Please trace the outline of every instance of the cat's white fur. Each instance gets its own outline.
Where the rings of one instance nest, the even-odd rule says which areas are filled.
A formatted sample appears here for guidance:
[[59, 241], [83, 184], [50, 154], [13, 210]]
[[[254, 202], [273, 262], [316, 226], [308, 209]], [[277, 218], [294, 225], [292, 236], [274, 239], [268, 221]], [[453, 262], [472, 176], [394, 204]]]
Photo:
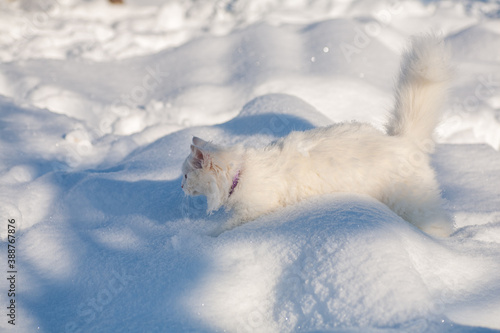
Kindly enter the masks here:
[[291, 205], [312, 196], [335, 192], [350, 192], [367, 194], [384, 203], [397, 214], [429, 234], [445, 236], [452, 232], [453, 224], [443, 209], [440, 191], [434, 172], [430, 165], [430, 153], [434, 150], [433, 132], [438, 123], [451, 74], [451, 69], [448, 63], [449, 55], [443, 41], [432, 35], [413, 37], [410, 48], [403, 54], [400, 74], [395, 90], [395, 106], [387, 125], [387, 135], [367, 124], [357, 123], [342, 123], [302, 132], [293, 132], [262, 149], [246, 148], [241, 145], [222, 147], [195, 137], [191, 146], [191, 153], [184, 163], [182, 186], [187, 195], [206, 195], [208, 204], [208, 213], [223, 206], [233, 211], [233, 216], [224, 228], [228, 229], [284, 206]]

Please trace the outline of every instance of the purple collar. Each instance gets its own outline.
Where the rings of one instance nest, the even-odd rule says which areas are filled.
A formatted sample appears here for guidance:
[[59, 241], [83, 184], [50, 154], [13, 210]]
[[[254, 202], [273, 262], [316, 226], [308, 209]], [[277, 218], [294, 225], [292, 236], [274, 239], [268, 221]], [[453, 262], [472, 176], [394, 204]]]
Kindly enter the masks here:
[[233, 182], [231, 188], [229, 192], [229, 196], [231, 196], [233, 193], [235, 189], [238, 184], [239, 180], [240, 172], [239, 170], [235, 176], [234, 175]]

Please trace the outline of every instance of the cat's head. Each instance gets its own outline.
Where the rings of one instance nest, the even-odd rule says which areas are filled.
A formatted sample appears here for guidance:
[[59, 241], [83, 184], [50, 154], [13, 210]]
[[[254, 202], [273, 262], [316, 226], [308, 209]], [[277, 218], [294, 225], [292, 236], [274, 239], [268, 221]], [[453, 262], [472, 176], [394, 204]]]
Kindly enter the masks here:
[[232, 177], [231, 175], [234, 171], [234, 164], [232, 160], [233, 157], [230, 150], [205, 141], [194, 136], [191, 146], [191, 152], [183, 164], [182, 169], [182, 188], [185, 194], [192, 196], [203, 195], [207, 196], [207, 213], [218, 209], [224, 204], [228, 197], [232, 182]]

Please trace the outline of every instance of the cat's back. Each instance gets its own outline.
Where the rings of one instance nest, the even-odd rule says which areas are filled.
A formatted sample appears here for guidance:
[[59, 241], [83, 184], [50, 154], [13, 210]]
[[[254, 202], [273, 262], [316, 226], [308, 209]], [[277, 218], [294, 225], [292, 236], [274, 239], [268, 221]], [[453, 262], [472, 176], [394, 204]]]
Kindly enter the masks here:
[[295, 151], [299, 153], [311, 153], [315, 151], [321, 152], [325, 150], [331, 150], [335, 148], [348, 147], [363, 145], [369, 145], [380, 141], [380, 144], [390, 144], [394, 140], [372, 126], [368, 124], [356, 122], [345, 122], [317, 128], [306, 131], [295, 131], [280, 139], [270, 146], [271, 149], [278, 149], [285, 152], [291, 152]]

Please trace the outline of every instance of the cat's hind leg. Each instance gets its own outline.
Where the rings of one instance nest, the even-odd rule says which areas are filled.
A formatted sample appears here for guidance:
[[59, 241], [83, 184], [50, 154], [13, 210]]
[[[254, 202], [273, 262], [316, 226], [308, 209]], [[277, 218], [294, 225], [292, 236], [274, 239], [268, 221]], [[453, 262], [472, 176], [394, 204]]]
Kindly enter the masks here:
[[404, 219], [430, 235], [442, 237], [448, 237], [453, 231], [453, 220], [443, 207], [443, 201], [438, 187], [433, 179], [429, 182], [414, 182], [411, 187], [406, 185], [398, 187], [398, 189], [386, 197], [386, 204], [394, 211]]
[[381, 201], [402, 218], [429, 234], [442, 237], [450, 235], [453, 231], [453, 221], [443, 207], [444, 201], [441, 196], [441, 192], [435, 176], [434, 170], [428, 165], [428, 160], [422, 160], [422, 164], [409, 166], [404, 173], [400, 170], [390, 173], [391, 177], [383, 182], [383, 186], [378, 188], [372, 195]]

